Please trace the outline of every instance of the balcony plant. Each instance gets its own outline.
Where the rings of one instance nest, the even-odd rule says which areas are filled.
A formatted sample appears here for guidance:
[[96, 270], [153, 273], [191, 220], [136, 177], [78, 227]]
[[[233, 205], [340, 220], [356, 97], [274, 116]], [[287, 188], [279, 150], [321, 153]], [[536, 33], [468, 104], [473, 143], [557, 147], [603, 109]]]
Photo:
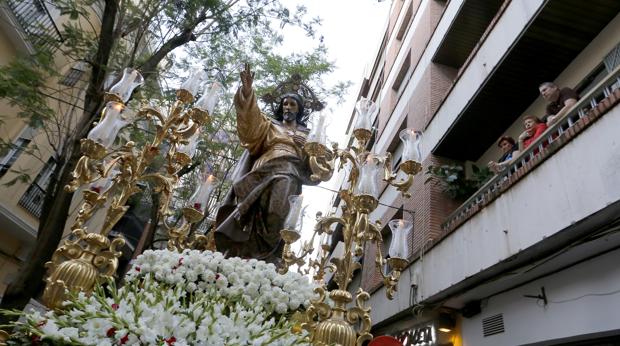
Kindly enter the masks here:
[[494, 174], [487, 168], [481, 168], [472, 163], [471, 168], [471, 174], [467, 175], [463, 165], [455, 164], [447, 164], [438, 166], [431, 165], [427, 167], [425, 174], [427, 177], [424, 183], [432, 183], [440, 185], [443, 192], [447, 194], [450, 198], [457, 200], [466, 200], [471, 196], [491, 178]]

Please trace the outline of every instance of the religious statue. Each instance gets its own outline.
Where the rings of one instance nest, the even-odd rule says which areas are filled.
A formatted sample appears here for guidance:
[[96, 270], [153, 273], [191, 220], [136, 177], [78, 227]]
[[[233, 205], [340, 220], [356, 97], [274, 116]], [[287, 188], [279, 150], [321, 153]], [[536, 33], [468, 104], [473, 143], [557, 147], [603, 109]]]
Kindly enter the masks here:
[[[302, 149], [309, 131], [306, 125], [309, 114], [308, 109], [304, 110], [304, 98], [296, 92], [287, 92], [279, 98], [273, 118], [269, 118], [260, 111], [257, 102], [257, 97], [253, 89], [253, 74], [248, 64], [240, 74], [241, 84], [234, 98], [237, 117], [237, 131], [241, 144], [246, 150], [239, 162], [236, 171], [232, 176], [233, 186], [220, 209], [216, 218], [215, 242], [218, 250], [232, 256], [258, 259], [278, 264], [284, 245], [280, 235], [286, 217], [289, 210], [288, 197], [292, 195], [300, 195], [303, 184], [318, 184], [310, 180], [310, 172], [305, 155]], [[299, 84], [295, 84], [292, 91], [299, 91]], [[307, 102], [310, 108], [318, 103]]]

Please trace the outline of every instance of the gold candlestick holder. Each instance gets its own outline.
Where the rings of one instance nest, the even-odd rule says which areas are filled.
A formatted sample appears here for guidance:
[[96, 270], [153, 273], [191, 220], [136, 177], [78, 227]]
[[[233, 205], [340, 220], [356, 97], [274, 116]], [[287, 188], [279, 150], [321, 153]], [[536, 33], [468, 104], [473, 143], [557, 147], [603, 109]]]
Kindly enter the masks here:
[[[314, 279], [320, 284], [316, 291], [320, 297], [311, 302], [303, 327], [310, 332], [313, 344], [319, 346], [336, 344], [346, 346], [360, 345], [373, 338], [370, 332], [371, 327], [370, 308], [365, 304], [371, 296], [360, 287], [354, 294], [348, 291], [348, 286], [352, 279], [355, 271], [362, 268], [358, 260], [367, 244], [374, 243], [378, 249], [375, 262], [381, 273], [388, 298], [393, 299], [401, 273], [408, 265], [408, 255], [398, 251], [389, 258], [384, 258], [379, 245], [383, 242], [380, 221], [370, 222], [368, 217], [379, 205], [378, 197], [374, 194], [378, 189], [373, 176], [361, 176], [365, 174], [373, 174], [377, 165], [383, 165], [383, 180], [407, 197], [415, 176], [422, 168], [421, 163], [415, 160], [407, 159], [399, 165], [399, 170], [407, 176], [401, 180], [397, 178], [397, 172], [392, 172], [392, 158], [390, 153], [382, 156], [372, 154], [366, 149], [373, 132], [364, 128], [359, 128], [352, 131], [357, 144], [341, 150], [334, 144], [330, 150], [324, 144], [309, 142], [304, 147], [313, 174], [312, 179], [316, 181], [326, 181], [330, 179], [339, 160], [338, 170], [342, 170], [348, 162], [351, 168], [348, 177], [349, 187], [339, 191], [342, 203], [339, 215], [317, 215], [317, 221], [311, 240], [306, 242], [298, 255], [289, 250], [296, 237], [288, 237], [289, 231], [283, 230], [281, 234], [286, 244], [283, 258], [284, 268], [280, 270], [285, 273], [293, 263], [299, 267], [307, 263], [306, 273], [314, 269]], [[344, 250], [340, 256], [329, 256], [330, 245], [325, 243], [319, 244], [320, 252], [316, 259], [305, 260], [307, 256], [313, 253], [314, 238], [318, 235], [332, 236], [337, 227], [342, 233]], [[324, 277], [327, 272], [331, 272], [338, 289], [328, 291]], [[383, 269], [386, 264], [391, 268], [387, 274]], [[373, 109], [367, 101], [363, 109]], [[333, 304], [327, 303], [328, 296]]]
[[[140, 184], [146, 181], [153, 183], [156, 191], [162, 194], [158, 211], [163, 216], [170, 215], [169, 205], [173, 188], [178, 183], [178, 171], [192, 162], [189, 155], [177, 151], [177, 147], [186, 143], [210, 117], [208, 111], [191, 105], [195, 91], [181, 88], [177, 93], [177, 99], [166, 116], [152, 106], [141, 107], [135, 120], [149, 120], [156, 128], [154, 140], [138, 149], [132, 141], [128, 142], [118, 149], [108, 148], [95, 140], [110, 131], [100, 126], [96, 127], [98, 137], [81, 139], [82, 156], [72, 174], [72, 181], [64, 187], [68, 191], [75, 191], [82, 186], [93, 183], [100, 179], [111, 179], [111, 185], [103, 191], [92, 191], [87, 189], [82, 192], [84, 200], [78, 212], [78, 216], [72, 226], [72, 239], [66, 240], [55, 252], [51, 261], [47, 263], [48, 273], [43, 299], [48, 308], [60, 309], [68, 291], [90, 293], [97, 282], [113, 277], [117, 271], [120, 248], [126, 243], [121, 236], [109, 241], [108, 236], [114, 226], [128, 210], [127, 200], [141, 190]], [[203, 212], [186, 208], [182, 211], [188, 223], [180, 227], [166, 227], [170, 239], [167, 247], [178, 251], [206, 243], [206, 237], [189, 235], [190, 225], [204, 218]], [[147, 173], [147, 168], [160, 153], [164, 143], [169, 149], [164, 154], [166, 163], [163, 172]], [[98, 231], [91, 233], [85, 225], [95, 212], [105, 207], [105, 219]], [[119, 94], [108, 94], [106, 98], [122, 116], [130, 91], [124, 100]], [[131, 77], [141, 76], [135, 69]], [[124, 79], [118, 83], [130, 83]], [[103, 112], [102, 118], [110, 116]]]

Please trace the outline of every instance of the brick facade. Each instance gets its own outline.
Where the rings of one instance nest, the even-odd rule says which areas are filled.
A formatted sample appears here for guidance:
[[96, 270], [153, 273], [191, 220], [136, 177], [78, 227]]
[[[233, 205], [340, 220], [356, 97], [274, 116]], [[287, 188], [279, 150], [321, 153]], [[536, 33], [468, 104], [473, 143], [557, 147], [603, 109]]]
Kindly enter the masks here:
[[[401, 66], [395, 66], [394, 63], [401, 50], [404, 57], [409, 52], [410, 56], [409, 63], [411, 68], [403, 83], [406, 84], [411, 73], [419, 61], [443, 12], [444, 6], [442, 1], [431, 0], [425, 8], [419, 8], [421, 0], [412, 0], [412, 10], [415, 14], [412, 19], [416, 16], [420, 16], [420, 20], [416, 28], [409, 41], [393, 40], [387, 44], [387, 48], [385, 54], [384, 78], [386, 78], [392, 73], [392, 69], [396, 69], [395, 74], [400, 70]], [[378, 127], [378, 134], [381, 136], [389, 118], [391, 117], [395, 107], [401, 96], [398, 91], [392, 90], [392, 84], [381, 83], [383, 88], [390, 88], [385, 97], [381, 100]], [[404, 7], [400, 10], [406, 11], [408, 7]], [[430, 91], [425, 94], [430, 96]], [[399, 14], [391, 14], [397, 17]], [[420, 83], [423, 85], [427, 83]]]
[[[438, 165], [447, 162], [442, 158], [431, 155], [423, 161], [424, 170], [416, 176], [411, 191], [412, 196], [409, 200], [399, 196], [392, 206], [397, 208], [402, 207], [405, 211], [402, 217], [409, 220], [413, 218], [414, 228], [409, 244], [413, 257], [417, 256], [424, 247], [428, 247], [432, 241], [436, 241], [441, 235], [441, 225], [445, 218], [458, 207], [459, 203], [451, 200], [443, 194], [440, 187], [434, 184], [425, 184], [426, 177], [424, 173], [429, 165]], [[451, 86], [458, 71], [454, 68], [438, 64], [431, 64], [407, 101], [407, 127], [425, 129]], [[387, 44], [384, 75], [395, 74], [399, 71], [389, 71], [393, 68], [401, 71], [401, 66], [392, 66], [400, 50], [407, 50], [403, 54], [410, 54], [409, 63], [411, 67], [407, 77], [403, 80], [403, 84], [408, 83], [411, 72], [418, 63], [443, 12], [444, 1], [431, 0], [426, 7], [419, 9], [420, 0], [412, 0], [413, 12], [421, 11], [418, 26], [408, 42], [393, 40]], [[382, 277], [375, 265], [376, 244], [368, 244], [365, 250], [364, 261], [362, 269], [362, 288], [371, 292], [382, 286]], [[383, 131], [401, 96], [390, 84], [383, 83], [383, 88], [389, 88], [389, 91], [381, 102], [379, 118], [379, 136], [387, 135]], [[388, 221], [395, 218], [398, 210], [390, 207], [379, 221], [386, 227]], [[409, 5], [399, 9], [406, 12]], [[392, 16], [398, 17], [398, 12], [393, 12]], [[393, 136], [399, 136], [397, 131]], [[390, 28], [395, 29], [391, 23]]]

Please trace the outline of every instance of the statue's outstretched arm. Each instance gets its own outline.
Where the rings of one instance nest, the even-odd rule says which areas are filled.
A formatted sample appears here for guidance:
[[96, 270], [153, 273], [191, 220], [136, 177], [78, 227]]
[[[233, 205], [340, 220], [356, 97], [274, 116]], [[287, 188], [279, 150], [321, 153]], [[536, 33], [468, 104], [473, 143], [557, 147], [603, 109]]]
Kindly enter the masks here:
[[258, 106], [255, 93], [251, 86], [252, 76], [247, 69], [241, 73], [242, 84], [235, 96], [234, 100], [237, 116], [237, 127], [238, 135], [242, 145], [253, 155], [261, 154], [264, 141], [270, 129], [271, 121], [262, 115]]

